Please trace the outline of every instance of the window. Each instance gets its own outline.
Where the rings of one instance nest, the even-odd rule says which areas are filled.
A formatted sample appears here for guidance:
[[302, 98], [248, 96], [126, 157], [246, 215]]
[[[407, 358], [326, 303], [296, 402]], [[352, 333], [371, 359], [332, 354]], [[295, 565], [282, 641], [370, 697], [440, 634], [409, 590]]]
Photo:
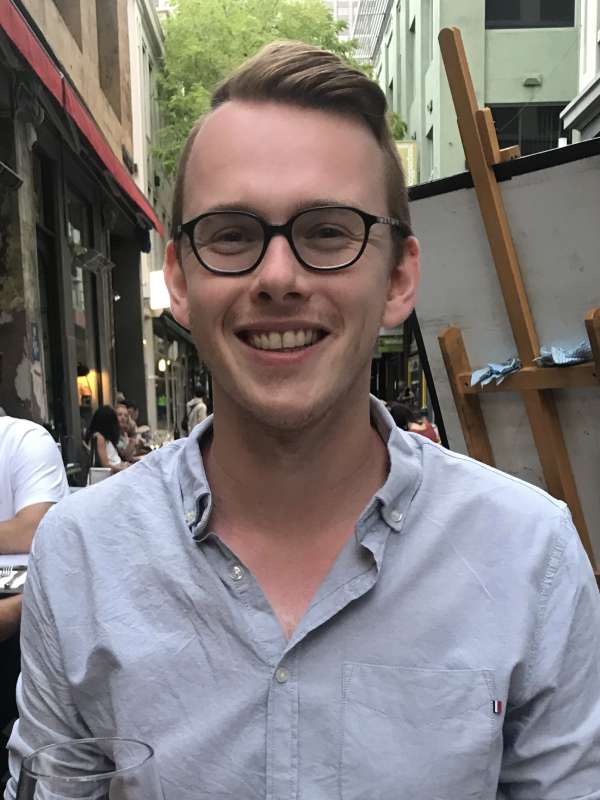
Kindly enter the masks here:
[[531, 105], [522, 107], [513, 105], [490, 106], [494, 118], [499, 144], [501, 148], [520, 144], [522, 154], [527, 155], [556, 147], [560, 136], [561, 124], [559, 115], [565, 104], [558, 105]]
[[486, 28], [570, 27], [575, 25], [575, 0], [486, 0]]
[[82, 28], [80, 0], [53, 0], [72, 35], [81, 50], [82, 44]]
[[117, 0], [102, 0], [102, 2], [96, 2], [96, 19], [99, 75], [101, 87], [117, 117], [121, 120], [121, 77], [119, 47], [119, 25], [118, 4]]

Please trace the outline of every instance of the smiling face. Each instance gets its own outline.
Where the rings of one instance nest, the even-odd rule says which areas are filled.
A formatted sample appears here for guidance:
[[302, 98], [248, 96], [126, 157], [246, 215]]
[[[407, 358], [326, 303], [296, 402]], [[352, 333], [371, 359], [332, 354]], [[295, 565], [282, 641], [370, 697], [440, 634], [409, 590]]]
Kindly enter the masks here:
[[123, 432], [127, 432], [129, 428], [130, 424], [130, 417], [128, 409], [125, 405], [119, 404], [115, 408], [119, 424], [120, 430]]
[[[241, 412], [271, 428], [296, 430], [347, 404], [361, 404], [368, 392], [372, 351], [380, 326], [392, 327], [405, 319], [414, 306], [418, 269], [418, 244], [412, 237], [405, 242], [403, 263], [394, 265], [391, 231], [386, 224], [373, 226], [367, 247], [358, 261], [346, 269], [329, 273], [309, 272], [298, 262], [284, 236], [274, 236], [260, 265], [252, 273], [236, 276], [212, 274], [199, 264], [185, 235], [181, 242], [181, 266], [172, 243], [168, 244], [165, 274], [176, 319], [191, 329], [201, 357], [213, 375], [215, 407], [218, 414]], [[327, 112], [303, 109], [279, 103], [248, 103], [235, 100], [225, 103], [210, 115], [196, 138], [187, 168], [184, 197], [184, 221], [213, 210], [242, 209], [255, 213], [271, 224], [282, 224], [301, 209], [333, 203], [355, 207], [372, 214], [387, 215], [384, 158], [372, 134], [358, 122]]]

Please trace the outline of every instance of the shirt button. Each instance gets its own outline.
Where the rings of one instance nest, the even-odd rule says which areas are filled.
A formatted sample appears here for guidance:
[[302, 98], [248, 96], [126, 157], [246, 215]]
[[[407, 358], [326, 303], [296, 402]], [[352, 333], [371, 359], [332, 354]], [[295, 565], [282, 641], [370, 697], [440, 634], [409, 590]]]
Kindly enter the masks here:
[[392, 521], [397, 523], [401, 521], [403, 514], [396, 509], [393, 509], [390, 514], [390, 517]]
[[230, 570], [230, 576], [232, 580], [237, 582], [241, 580], [244, 576], [244, 571], [240, 566], [236, 564], [236, 565], [232, 566]]
[[283, 684], [287, 682], [289, 678], [289, 674], [288, 670], [284, 667], [280, 667], [276, 670], [275, 675], [276, 681], [281, 684]]

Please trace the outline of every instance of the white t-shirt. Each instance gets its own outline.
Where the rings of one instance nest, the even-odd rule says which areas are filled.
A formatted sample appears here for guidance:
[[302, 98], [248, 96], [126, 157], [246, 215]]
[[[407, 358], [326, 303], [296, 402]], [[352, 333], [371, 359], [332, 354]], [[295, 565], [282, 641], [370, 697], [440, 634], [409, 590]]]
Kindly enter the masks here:
[[69, 493], [68, 485], [59, 449], [52, 437], [42, 426], [30, 421], [5, 416], [0, 418], [0, 522], [11, 519], [23, 508], [40, 502], [56, 502]]

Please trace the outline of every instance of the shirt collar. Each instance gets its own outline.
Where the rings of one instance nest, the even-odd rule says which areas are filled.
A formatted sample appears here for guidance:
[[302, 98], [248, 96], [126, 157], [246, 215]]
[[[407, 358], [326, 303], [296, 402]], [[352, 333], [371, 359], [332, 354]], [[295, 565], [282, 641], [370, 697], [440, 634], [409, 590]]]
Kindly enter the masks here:
[[413, 438], [397, 427], [393, 418], [383, 403], [371, 395], [370, 411], [372, 423], [388, 449], [389, 469], [386, 481], [376, 494], [373, 501], [377, 503], [380, 516], [393, 531], [399, 532], [404, 525], [409, 507], [422, 482], [422, 449], [419, 445], [418, 437]]
[[[360, 519], [370, 517], [376, 510], [387, 525], [394, 531], [399, 532], [403, 527], [409, 506], [421, 483], [422, 477], [421, 449], [414, 440], [399, 429], [383, 403], [373, 396], [370, 400], [371, 421], [388, 450], [389, 470], [385, 483], [376, 494]], [[202, 459], [200, 444], [202, 438], [212, 432], [213, 420], [212, 414], [195, 428], [188, 438], [180, 454], [179, 469], [179, 480], [185, 520], [195, 539], [200, 540], [208, 533], [206, 529], [212, 507], [212, 498]]]

